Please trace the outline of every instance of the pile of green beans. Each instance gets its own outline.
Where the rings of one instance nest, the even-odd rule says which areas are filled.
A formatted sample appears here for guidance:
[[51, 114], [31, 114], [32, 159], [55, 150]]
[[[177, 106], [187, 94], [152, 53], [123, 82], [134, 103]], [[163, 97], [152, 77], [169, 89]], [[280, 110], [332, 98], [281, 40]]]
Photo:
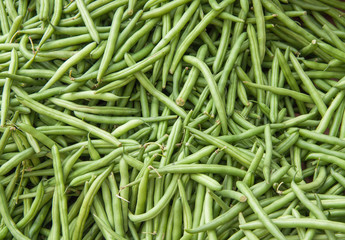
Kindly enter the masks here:
[[345, 2], [337, 0], [128, 0], [0, 0], [0, 239], [64, 239], [79, 240], [118, 239], [174, 240], [299, 239], [345, 239]]

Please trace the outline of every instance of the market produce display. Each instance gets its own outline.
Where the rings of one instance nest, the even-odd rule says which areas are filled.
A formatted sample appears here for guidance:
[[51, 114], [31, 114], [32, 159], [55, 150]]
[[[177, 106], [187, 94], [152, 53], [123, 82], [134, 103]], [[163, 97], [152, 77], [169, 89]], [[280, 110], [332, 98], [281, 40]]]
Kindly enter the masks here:
[[3, 0], [0, 4], [0, 239], [86, 239], [148, 239], [184, 240], [287, 239], [345, 239], [345, 13], [345, 2], [338, 0], [130, 0], [16, 0]]

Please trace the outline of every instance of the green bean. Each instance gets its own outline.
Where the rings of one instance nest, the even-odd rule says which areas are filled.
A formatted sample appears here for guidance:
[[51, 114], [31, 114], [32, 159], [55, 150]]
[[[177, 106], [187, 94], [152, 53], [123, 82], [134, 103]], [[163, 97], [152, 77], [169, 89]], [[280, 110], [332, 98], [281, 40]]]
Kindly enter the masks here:
[[328, 25], [323, 25], [323, 28], [329, 36], [336, 47], [343, 51], [345, 51], [345, 47], [344, 45], [337, 35], [332, 31]]
[[135, 209], [135, 213], [136, 215], [144, 213], [146, 206], [147, 188], [149, 173], [149, 168], [145, 169], [141, 182], [139, 184], [137, 201], [137, 205]]
[[321, 49], [335, 58], [343, 62], [345, 61], [345, 53], [343, 51], [333, 47], [325, 43], [319, 42], [318, 41], [318, 45], [320, 48]]
[[111, 236], [112, 237], [117, 240], [122, 240], [127, 239], [121, 236], [117, 233], [112, 230], [102, 219], [98, 217], [94, 214], [93, 216], [96, 222], [100, 227], [101, 225], [103, 229], [104, 228], [106, 232], [110, 234]]
[[87, 8], [86, 7], [86, 3], [85, 5], [84, 1], [77, 0], [76, 3], [79, 10], [81, 14], [83, 20], [93, 40], [99, 45], [100, 39], [98, 32]]
[[[306, 184], [300, 185], [298, 185], [301, 190], [310, 191], [317, 188], [322, 184], [325, 182], [326, 176], [326, 169], [323, 167], [321, 167], [318, 176], [313, 180], [315, 181]], [[290, 189], [283, 192], [284, 193], [290, 192], [291, 191]]]
[[94, 60], [98, 59], [97, 60], [101, 58], [105, 51], [106, 45], [108, 41], [101, 41], [98, 45], [98, 46], [93, 49], [90, 53], [89, 55], [91, 59], [96, 59]]
[[[108, 0], [106, 1], [96, 1], [92, 4], [90, 4], [86, 7], [90, 12], [91, 10], [90, 14], [91, 18], [94, 19], [106, 14], [107, 13], [119, 7], [128, 3], [128, 0], [122, 0], [115, 2], [113, 2]], [[79, 13], [74, 17], [61, 20], [60, 25], [63, 26], [73, 26], [79, 24], [83, 22], [83, 18], [80, 18], [81, 14]]]
[[7, 15], [8, 16], [3, 2], [0, 3], [1, 19], [1, 28], [2, 34], [7, 34], [9, 31], [9, 26], [8, 19]]
[[146, 12], [142, 15], [141, 20], [146, 20], [152, 18], [158, 17], [163, 15], [169, 12], [173, 9], [178, 7], [179, 6], [189, 2], [191, 0], [177, 0], [179, 1], [167, 3], [162, 6]]
[[[90, 168], [96, 170], [103, 167], [107, 166], [111, 163], [116, 159], [116, 160], [117, 164], [119, 160], [115, 158], [117, 158], [120, 154], [124, 153], [122, 148], [119, 148], [114, 150], [112, 149], [109, 150], [111, 151], [107, 151], [107, 154], [101, 158], [97, 160], [91, 161], [85, 161], [77, 163], [74, 166], [79, 169], [72, 172], [69, 177], [72, 178], [88, 172], [89, 172]], [[131, 152], [136, 150], [140, 147], [138, 146], [129, 146], [125, 149], [129, 152]]]
[[236, 95], [238, 83], [237, 85], [237, 75], [235, 71], [233, 70], [230, 75], [231, 83], [228, 92], [226, 107], [226, 112], [229, 116], [233, 115], [234, 110], [235, 106]]
[[[40, 146], [39, 145], [36, 139], [30, 134], [26, 133], [26, 137], [28, 141], [31, 146], [35, 151], [37, 153], [41, 152]], [[27, 116], [29, 115], [22, 115], [22, 121], [27, 123], [27, 124], [31, 126], [31, 122], [29, 117]]]
[[152, 53], [154, 53], [158, 51], [168, 44], [168, 42], [172, 40], [176, 35], [177, 33], [181, 31], [181, 30], [186, 24], [187, 23], [189, 19], [190, 20], [192, 13], [193, 15], [199, 5], [199, 0], [195, 1], [194, 0], [188, 9], [183, 15], [178, 22], [158, 43], [152, 51]]
[[93, 145], [90, 138], [90, 134], [88, 134], [87, 137], [87, 149], [92, 160], [97, 160], [101, 158], [101, 157], [94, 146]]
[[142, 28], [129, 38], [128, 38], [126, 42], [117, 52], [113, 59], [114, 62], [118, 62], [123, 59], [124, 56], [135, 43], [149, 31], [156, 25], [159, 19], [158, 18], [154, 18], [149, 20], [148, 21]]
[[[300, 92], [300, 90], [297, 83], [292, 74], [289, 66], [287, 63], [287, 59], [282, 55], [281, 51], [277, 48], [276, 53], [278, 58], [279, 64], [280, 68], [281, 67], [283, 75], [284, 75], [290, 87], [295, 91]], [[301, 112], [306, 113], [305, 106], [301, 102], [297, 101], [298, 108], [299, 108]], [[289, 51], [286, 51], [286, 54], [289, 54]]]
[[[276, 51], [275, 54], [272, 65], [271, 84], [272, 87], [278, 87], [279, 83], [279, 65], [277, 53]], [[276, 122], [278, 117], [278, 101], [279, 97], [275, 94], [271, 94], [270, 99], [270, 119], [274, 121], [272, 122]]]
[[[154, 87], [149, 81], [144, 74], [140, 73], [136, 73], [133, 75], [135, 75], [143, 86], [148, 92], [154, 96], [159, 100], [167, 105], [173, 111], [180, 116], [184, 118], [186, 115], [186, 114], [183, 109], [177, 106], [172, 100], [162, 93], [157, 91]], [[135, 63], [133, 59], [130, 55], [125, 55], [125, 59], [129, 66], [136, 64]]]
[[[220, 44], [218, 48], [214, 63], [213, 64], [212, 68], [213, 72], [219, 72], [219, 70], [225, 57], [226, 49], [229, 43], [229, 42], [230, 33], [232, 25], [232, 21], [230, 20], [225, 20], [223, 25], [222, 28], [222, 34], [220, 40]], [[230, 9], [228, 6], [227, 9]]]
[[345, 167], [341, 158], [324, 154], [322, 153], [310, 153], [312, 154], [308, 154], [307, 159], [315, 159], [320, 161], [324, 161], [325, 162], [334, 164], [344, 169]]
[[309, 103], [313, 103], [313, 101], [311, 97], [305, 94], [295, 91], [283, 88], [274, 87], [263, 85], [247, 82], [245, 80], [244, 84], [253, 87], [258, 88], [269, 91], [278, 95], [287, 96], [288, 96], [300, 101]]
[[[94, 200], [93, 204], [91, 208], [91, 213], [94, 215], [98, 214], [96, 215], [100, 216], [99, 218], [103, 219], [103, 224], [105, 225], [99, 225], [101, 231], [104, 238], [107, 239], [111, 239], [111, 238], [108, 233], [105, 229], [104, 229], [106, 225], [109, 228], [111, 228], [110, 224], [107, 218], [107, 216], [104, 209], [103, 204], [98, 194], [96, 194]], [[98, 223], [97, 221], [96, 224]]]
[[145, 213], [137, 215], [133, 215], [133, 214], [129, 212], [129, 219], [134, 222], [141, 222], [146, 220], [151, 219], [158, 215], [168, 203], [168, 200], [170, 200], [175, 192], [175, 191], [177, 187], [177, 181], [180, 177], [179, 174], [175, 174], [172, 179], [169, 185], [169, 186], [162, 197], [156, 205]]
[[310, 54], [316, 50], [318, 46], [317, 42], [318, 41], [314, 40], [312, 41], [311, 42], [311, 43], [300, 50], [301, 55], [306, 56]]
[[247, 201], [249, 205], [252, 209], [258, 216], [258, 217], [270, 233], [278, 239], [285, 239], [284, 235], [282, 233], [279, 229], [272, 221], [263, 210], [254, 195], [249, 188], [244, 182], [239, 181], [235, 184], [243, 194], [248, 198]]
[[[339, 72], [333, 72], [317, 71], [307, 71], [306, 74], [309, 78], [330, 78], [332, 77], [339, 78], [339, 79], [343, 77]], [[300, 78], [299, 77], [297, 73], [293, 73], [293, 74], [296, 78]]]
[[215, 81], [209, 69], [206, 64], [202, 62], [198, 59], [194, 57], [190, 56], [184, 56], [182, 59], [188, 63], [192, 64], [195, 66], [202, 72], [206, 79], [212, 96], [217, 103], [216, 106], [218, 112], [222, 127], [223, 133], [227, 133], [227, 131], [228, 131], [226, 122], [227, 122], [224, 102], [221, 98], [218, 87], [216, 86]]
[[[291, 184], [292, 189], [296, 195], [299, 200], [310, 210], [317, 219], [323, 220], [327, 220], [327, 218], [319, 208], [318, 208], [309, 201], [302, 191], [296, 184], [293, 180]], [[335, 239], [334, 233], [330, 231], [326, 231], [327, 236], [331, 239]]]
[[[180, 179], [179, 178], [178, 183], [179, 192], [181, 199], [183, 211], [183, 219], [184, 223], [188, 229], [189, 228], [192, 227], [192, 213], [188, 203], [188, 200], [186, 194], [185, 188], [182, 183]], [[187, 239], [191, 239], [192, 235], [184, 231], [182, 239], [187, 240]]]
[[33, 149], [30, 147], [14, 156], [4, 164], [0, 167], [0, 175], [4, 175], [11, 171], [11, 170], [19, 164], [24, 160], [30, 157], [35, 153]]
[[303, 83], [307, 88], [313, 100], [316, 105], [318, 110], [322, 116], [325, 114], [327, 108], [319, 95], [316, 90], [309, 78], [302, 69], [296, 58], [294, 57], [292, 53], [290, 53], [290, 58], [293, 64], [295, 69], [300, 77]]
[[[227, 79], [234, 66], [238, 55], [240, 50], [240, 47], [247, 36], [247, 33], [242, 33], [238, 38], [234, 44], [234, 45], [225, 64], [226, 67], [223, 72], [219, 81], [219, 86], [218, 84], [221, 93], [223, 93], [223, 87], [226, 82]], [[234, 75], [234, 73], [231, 73], [232, 74]]]
[[319, 134], [321, 133], [314, 132], [304, 129], [300, 129], [299, 131], [301, 136], [312, 139], [318, 141], [324, 142], [327, 143], [341, 146], [345, 147], [345, 141], [336, 137], [329, 136], [324, 134]]
[[[184, 106], [185, 103], [192, 90], [192, 89], [196, 82], [198, 78], [199, 74], [199, 70], [197, 67], [193, 66], [193, 67], [189, 74], [187, 79], [180, 92], [176, 100], [176, 103], [180, 106]], [[199, 49], [196, 57], [202, 60], [204, 59], [207, 53], [207, 49], [208, 50], [206, 45], [202, 45]]]
[[299, 133], [297, 132], [295, 132], [290, 135], [276, 147], [275, 151], [280, 154], [283, 154], [285, 152], [297, 142], [299, 138]]
[[[0, 232], [0, 239], [15, 237], [12, 231], [31, 239], [47, 238], [96, 239], [176, 239], [189, 240], [216, 239], [331, 239], [344, 237], [336, 227], [317, 227], [321, 222], [325, 225], [342, 222], [344, 204], [342, 194], [345, 188], [343, 174], [345, 170], [344, 115], [345, 57], [343, 44], [345, 25], [340, 0], [321, 1], [271, 0], [252, 1], [180, 0], [173, 2], [158, 0], [141, 1], [131, 0], [87, 0], [82, 3], [44, 0], [8, 2], [0, 0], [0, 51], [0, 84], [2, 88], [0, 134], [0, 182], [4, 189], [8, 216], [4, 215]], [[303, 196], [293, 191], [294, 187], [302, 191]]]
[[222, 140], [216, 138], [207, 134], [205, 134], [195, 129], [194, 129], [187, 126], [185, 128], [187, 129], [194, 134], [195, 134], [201, 137], [206, 141], [207, 141], [211, 144], [215, 145], [221, 149], [222, 149], [228, 154], [232, 157], [239, 161], [242, 164], [246, 166], [249, 166], [250, 164], [250, 160], [244, 155], [240, 153], [239, 153], [237, 148], [227, 143]]
[[0, 207], [0, 211], [3, 219], [6, 226], [13, 236], [17, 238], [18, 239], [22, 239], [29, 240], [29, 238], [23, 235], [23, 233], [18, 230], [20, 229], [17, 228], [15, 223], [11, 217], [10, 212], [8, 207], [4, 189], [2, 184], [0, 184], [0, 200], [1, 202]]
[[[175, 240], [176, 239], [180, 239], [182, 235], [182, 220], [183, 222], [182, 211], [183, 211], [182, 206], [181, 199], [177, 198], [174, 202], [172, 212], [173, 219], [172, 220], [172, 224], [171, 239]], [[169, 239], [168, 237], [167, 239]]]
[[220, 185], [217, 181], [206, 175], [199, 173], [195, 174], [192, 174], [190, 175], [191, 179], [203, 185], [209, 189], [215, 191], [220, 191], [222, 189], [222, 185]]
[[[55, 33], [60, 34], [76, 35], [84, 34], [88, 33], [88, 31], [86, 27], [67, 27], [53, 26], [55, 31]], [[104, 33], [109, 32], [109, 31], [111, 27], [109, 26], [96, 26], [97, 31], [101, 33]], [[37, 33], [40, 33], [39, 28], [37, 30], [33, 29], [22, 30], [21, 31], [21, 32], [26, 33], [34, 33], [30, 31], [37, 31]]]
[[[217, 10], [211, 10], [202, 20], [189, 34], [181, 44], [179, 48], [177, 49], [171, 66], [170, 71], [173, 74], [179, 62], [190, 45], [195, 39], [217, 15], [220, 14], [221, 10], [215, 11]], [[234, 1], [232, 0], [225, 0], [227, 1], [223, 1], [220, 5], [221, 9], [222, 9], [229, 4], [230, 4]]]
[[[248, 239], [252, 239], [255, 240], [259, 239], [252, 231], [244, 230], [243, 231], [244, 233]], [[240, 213], [239, 216], [239, 222], [241, 225], [246, 223], [246, 222], [242, 213]]]
[[[327, 220], [323, 220], [308, 218], [282, 218], [278, 219], [272, 219], [272, 222], [276, 224], [278, 227], [285, 228], [303, 227], [310, 228], [320, 229], [329, 231], [333, 231], [344, 232], [344, 224], [339, 222], [331, 221]], [[254, 221], [250, 223], [242, 224], [240, 227], [243, 229], [253, 229], [262, 228], [265, 226], [259, 221]]]
[[263, 60], [265, 53], [266, 36], [265, 21], [263, 13], [263, 11], [261, 3], [259, 0], [255, 0], [254, 2], [253, 0], [253, 6], [256, 22], [258, 38], [258, 44], [260, 53], [260, 57], [261, 61]]
[[[102, 106], [96, 108], [96, 107], [87, 106], [76, 104], [72, 102], [57, 98], [50, 98], [49, 101], [50, 101], [57, 105], [73, 111], [77, 111], [95, 114], [114, 115], [134, 115], [138, 113], [138, 110], [133, 108], [118, 107], [114, 107]], [[67, 94], [63, 96], [67, 97]], [[76, 97], [75, 95], [72, 97]]]
[[306, 38], [307, 40], [311, 41], [316, 38], [315, 37], [304, 29], [302, 28], [292, 20], [283, 12], [273, 3], [269, 0], [265, 1], [262, 2], [262, 3], [265, 8], [271, 12], [277, 14], [277, 18], [285, 24], [288, 28], [292, 29], [297, 33]]
[[[1, 156], [4, 151], [6, 144], [7, 146], [7, 141], [8, 141], [12, 131], [14, 130], [11, 126], [7, 126], [0, 139], [0, 155], [1, 153]], [[10, 125], [14, 124], [17, 120], [19, 116], [19, 112], [17, 111], [16, 111], [12, 118], [11, 122], [10, 120]]]
[[121, 79], [137, 72], [138, 72], [148, 66], [160, 59], [164, 56], [169, 52], [170, 48], [168, 45], [167, 47], [165, 47], [159, 51], [158, 51], [153, 55], [147, 58], [140, 62], [133, 65], [128, 68], [124, 69], [121, 71], [110, 74], [109, 74], [102, 79], [102, 81], [106, 82]]
[[15, 34], [19, 28], [22, 22], [23, 18], [23, 16], [19, 15], [14, 19], [13, 18], [13, 22], [6, 39], [5, 43], [9, 43], [12, 42], [13, 39], [12, 39], [15, 35]]
[[[5, 84], [3, 88], [2, 96], [1, 109], [1, 125], [2, 127], [6, 125], [6, 118], [7, 118], [10, 101], [10, 95], [11, 87], [13, 83], [13, 79], [9, 78], [6, 78]], [[16, 50], [14, 48], [11, 52], [11, 59], [12, 59], [11, 63], [9, 67], [9, 73], [11, 74], [15, 74], [17, 70], [18, 66], [18, 55]]]
[[18, 15], [17, 11], [16, 10], [13, 2], [11, 1], [6, 0], [5, 2], [6, 8], [8, 12], [9, 16], [10, 17], [13, 22]]
[[7, 199], [9, 200], [12, 195], [13, 192], [15, 187], [15, 183], [17, 182], [19, 175], [20, 166], [17, 166], [16, 170], [15, 171], [14, 176], [10, 181], [6, 187], [5, 192], [6, 196], [6, 200]]
[[83, 230], [84, 230], [84, 226], [89, 213], [89, 210], [91, 206], [93, 199], [98, 190], [101, 186], [102, 183], [105, 179], [110, 173], [113, 167], [113, 165], [112, 165], [108, 167], [106, 171], [105, 171], [95, 179], [95, 181], [91, 184], [90, 188], [85, 195], [84, 199], [81, 206], [79, 214], [77, 219], [77, 223], [74, 230], [72, 234], [72, 239], [81, 239], [81, 235]]
[[129, 121], [137, 119], [142, 121], [143, 122], [151, 122], [166, 121], [172, 119], [176, 119], [176, 115], [163, 116], [159, 117], [151, 117], [143, 118], [145, 117], [140, 118], [136, 117], [120, 117], [104, 116], [100, 116], [81, 112], [75, 111], [74, 110], [75, 115], [79, 118], [89, 121], [101, 123], [114, 124], [124, 124]]
[[180, 133], [182, 129], [182, 122], [180, 117], [174, 124], [173, 126], [166, 145], [166, 156], [162, 157], [161, 161], [160, 162], [160, 167], [164, 167], [165, 166], [169, 163], [168, 161], [170, 160], [173, 153], [174, 148], [175, 144], [179, 141]]
[[339, 92], [327, 110], [324, 117], [321, 119], [320, 123], [316, 129], [316, 132], [321, 133], [325, 131], [329, 124], [331, 118], [336, 110], [339, 106], [345, 95], [345, 94], [342, 90], [341, 92]]
[[96, 44], [95, 43], [91, 43], [85, 47], [80, 51], [61, 65], [54, 75], [52, 77], [45, 85], [40, 91], [41, 92], [51, 87], [55, 82], [59, 80], [62, 76], [70, 67], [74, 65], [78, 62], [83, 58], [89, 54], [96, 46]]
[[12, 87], [13, 91], [14, 90], [18, 97], [22, 100], [24, 105], [26, 105], [37, 112], [43, 115], [49, 116], [63, 122], [90, 132], [95, 135], [98, 136], [103, 139], [112, 143], [117, 146], [121, 146], [121, 143], [114, 137], [110, 134], [94, 126], [90, 125], [86, 123], [81, 120], [45, 106], [29, 98], [29, 96], [17, 87], [16, 88]]
[[70, 178], [66, 179], [69, 183], [68, 188], [78, 186], [85, 184], [85, 182], [94, 178], [100, 174], [103, 173], [106, 168], [100, 168], [102, 169], [98, 170], [87, 173], [84, 174], [74, 178], [71, 181]]
[[126, 199], [129, 199], [129, 189], [125, 186], [129, 183], [128, 172], [128, 165], [124, 159], [121, 159], [119, 164], [120, 174], [121, 175], [120, 188], [119, 195], [120, 195], [122, 200], [124, 200], [121, 202], [122, 208], [123, 220], [124, 230], [128, 229], [128, 217], [127, 219], [128, 211], [128, 200]]
[[264, 161], [263, 172], [265, 180], [268, 182], [270, 181], [271, 164], [272, 158], [272, 153], [273, 149], [271, 136], [271, 132], [270, 125], [267, 125], [265, 128], [265, 139], [266, 151]]
[[[135, 78], [134, 76], [130, 76], [123, 79], [119, 80], [109, 83], [101, 88], [97, 90], [96, 89], [96, 93], [101, 93], [111, 91], [122, 87], [127, 85], [127, 84], [132, 82]], [[152, 68], [152, 66], [148, 66], [141, 71], [146, 72]]]
[[118, 235], [124, 236], [123, 222], [122, 220], [123, 218], [121, 206], [121, 201], [118, 197], [114, 196], [118, 194], [118, 188], [113, 174], [112, 172], [108, 178], [111, 192], [112, 196], [113, 194], [112, 201], [113, 211], [115, 228], [116, 232], [120, 234]]
[[[253, 64], [253, 66], [256, 82], [259, 84], [263, 84], [263, 80], [262, 71], [260, 65], [260, 55], [258, 47], [258, 45], [256, 37], [256, 33], [254, 28], [250, 23], [248, 26], [248, 36], [250, 44], [250, 49], [253, 53], [251, 56]], [[261, 91], [257, 91], [257, 96], [258, 102], [263, 102], [264, 98], [264, 92], [260, 90]]]
[[26, 226], [35, 216], [40, 209], [40, 205], [43, 199], [44, 191], [42, 182], [40, 182], [37, 189], [36, 197], [31, 206], [29, 211], [27, 212], [25, 217], [23, 218], [18, 222], [17, 222], [16, 226], [20, 229]]
[[230, 190], [222, 190], [216, 193], [219, 195], [227, 198], [229, 198], [234, 199], [239, 201], [240, 202], [245, 202], [247, 201], [247, 197], [244, 195], [236, 191]]
[[65, 188], [63, 172], [62, 165], [59, 152], [57, 147], [58, 146], [54, 145], [50, 148], [52, 148], [53, 161], [54, 173], [56, 181], [56, 189], [59, 201], [59, 209], [60, 217], [62, 232], [64, 238], [69, 238], [69, 234], [67, 212], [67, 198], [65, 194]]
[[[212, 221], [213, 217], [213, 210], [212, 206], [213, 204], [213, 200], [210, 194], [206, 193], [205, 197], [204, 206], [204, 213], [205, 223]], [[214, 230], [209, 230], [208, 232], [207, 230], [208, 239], [217, 239], [216, 231]]]
[[263, 156], [264, 150], [265, 149], [261, 146], [260, 146], [256, 154], [249, 167], [243, 180], [248, 186], [252, 186], [254, 183], [254, 175], [257, 170], [258, 167], [260, 163]]
[[331, 168], [331, 174], [335, 180], [341, 184], [343, 187], [345, 184], [345, 180], [343, 176], [339, 173], [333, 170], [333, 168]]
[[41, 1], [40, 18], [43, 21], [47, 21], [48, 16], [49, 12], [49, 1]]
[[[192, 229], [188, 229], [187, 231], [191, 233], [196, 233], [201, 231], [205, 231], [208, 229], [214, 229], [220, 225], [227, 222], [237, 215], [247, 207], [247, 203], [239, 203], [241, 204], [236, 204], [235, 206], [225, 213], [219, 216], [209, 223], [199, 227]], [[254, 196], [258, 197], [259, 196], [265, 193], [270, 186], [272, 182], [276, 182], [276, 179], [280, 179], [282, 175], [286, 173], [289, 168], [289, 166], [284, 166], [276, 172], [272, 174], [271, 178], [271, 182], [270, 184], [266, 184], [266, 183], [260, 185], [260, 183], [255, 185], [253, 186], [254, 191]]]
[[48, 147], [50, 148], [54, 147], [52, 146], [57, 144], [51, 139], [43, 133], [42, 133], [33, 127], [28, 124], [24, 123], [16, 123], [16, 126], [23, 131], [31, 135], [39, 141]]
[[95, 91], [79, 91], [81, 92], [77, 92], [65, 93], [60, 96], [61, 99], [66, 100], [76, 100], [88, 98], [91, 99], [97, 99], [105, 101], [116, 101], [122, 98], [127, 98], [125, 97], [120, 97], [115, 95], [111, 93], [95, 93]]
[[[164, 167], [157, 169], [158, 172], [163, 174], [170, 173], [210, 173], [227, 174], [240, 177], [243, 178], [245, 174], [245, 172], [241, 170], [228, 166], [219, 166], [215, 164], [195, 164], [191, 165], [187, 164], [180, 164], [176, 165], [168, 165]], [[151, 171], [152, 173], [155, 171]]]
[[189, 164], [194, 163], [201, 160], [203, 158], [208, 156], [213, 152], [215, 151], [216, 147], [214, 146], [207, 146], [194, 153], [189, 155], [182, 159], [174, 163], [175, 164], [179, 165], [180, 164]]
[[29, 237], [31, 238], [39, 231], [42, 226], [43, 222], [45, 219], [51, 207], [51, 203], [46, 203], [41, 209], [39, 213], [37, 218], [36, 218], [29, 231]]

